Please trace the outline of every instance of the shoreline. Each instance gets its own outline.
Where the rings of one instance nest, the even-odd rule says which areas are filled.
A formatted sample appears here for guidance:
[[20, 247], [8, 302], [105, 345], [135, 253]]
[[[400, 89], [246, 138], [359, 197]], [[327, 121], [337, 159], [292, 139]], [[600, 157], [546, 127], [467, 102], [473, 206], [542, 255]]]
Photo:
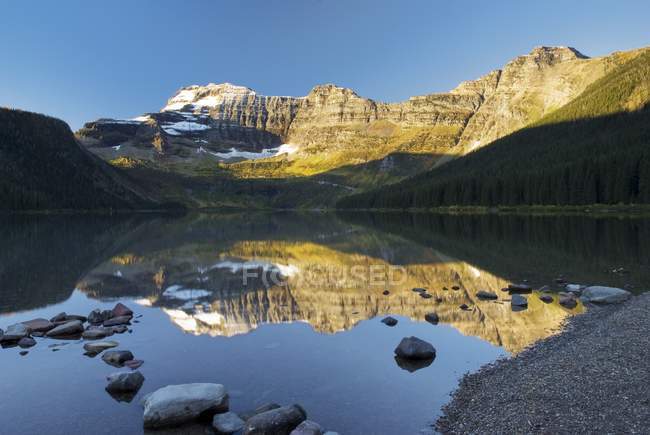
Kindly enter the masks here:
[[542, 340], [515, 356], [498, 360], [481, 368], [477, 372], [465, 374], [435, 424], [435, 429], [443, 434], [488, 433], [642, 433], [648, 430], [647, 424], [650, 420], [650, 398], [645, 383], [650, 377], [650, 292], [630, 298], [624, 303], [593, 308], [568, 320], [562, 332]]

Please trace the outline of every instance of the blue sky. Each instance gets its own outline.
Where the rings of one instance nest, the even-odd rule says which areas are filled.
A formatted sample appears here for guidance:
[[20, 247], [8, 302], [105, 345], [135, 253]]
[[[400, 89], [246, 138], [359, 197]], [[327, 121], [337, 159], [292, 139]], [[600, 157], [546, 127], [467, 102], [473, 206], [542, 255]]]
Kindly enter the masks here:
[[75, 130], [87, 121], [102, 117], [129, 117], [160, 109], [175, 90], [184, 85], [226, 81], [248, 86], [266, 95], [305, 95], [315, 84], [334, 83], [355, 89], [360, 95], [385, 101], [399, 101], [413, 95], [449, 90], [462, 80], [475, 78], [540, 45], [571, 45], [591, 57], [650, 44], [650, 1], [473, 1], [291, 0], [227, 1], [207, 0], [17, 1], [0, 1], [0, 105], [45, 113], [67, 120]]

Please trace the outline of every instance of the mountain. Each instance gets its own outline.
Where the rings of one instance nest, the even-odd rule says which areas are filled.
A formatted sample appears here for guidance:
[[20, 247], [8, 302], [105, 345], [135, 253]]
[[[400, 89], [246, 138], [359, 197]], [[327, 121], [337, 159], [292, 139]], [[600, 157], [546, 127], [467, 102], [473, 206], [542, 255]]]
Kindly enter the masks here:
[[339, 205], [344, 208], [420, 208], [455, 205], [557, 205], [650, 203], [650, 49], [625, 54], [627, 60], [587, 87], [578, 97], [536, 122], [477, 151], [431, 171], [402, 182], [364, 194], [351, 196], [342, 200]]
[[145, 186], [169, 200], [181, 200], [194, 206], [233, 204], [280, 206], [331, 205], [336, 198], [400, 181], [444, 164], [536, 122], [572, 101], [590, 85], [633, 58], [638, 52], [619, 53], [591, 59], [572, 48], [541, 46], [474, 81], [464, 82], [449, 92], [412, 97], [403, 102], [385, 103], [359, 96], [353, 90], [329, 84], [316, 86], [305, 97], [263, 96], [248, 88], [227, 83], [185, 87], [176, 92], [159, 112], [149, 113], [131, 120], [102, 119], [88, 123], [76, 134], [89, 150], [114, 165], [125, 167]]
[[0, 108], [0, 202], [0, 210], [90, 209], [129, 209], [157, 207], [157, 203], [144, 197], [131, 184], [127, 177], [80, 146], [67, 125], [63, 121], [38, 114], [8, 109]]

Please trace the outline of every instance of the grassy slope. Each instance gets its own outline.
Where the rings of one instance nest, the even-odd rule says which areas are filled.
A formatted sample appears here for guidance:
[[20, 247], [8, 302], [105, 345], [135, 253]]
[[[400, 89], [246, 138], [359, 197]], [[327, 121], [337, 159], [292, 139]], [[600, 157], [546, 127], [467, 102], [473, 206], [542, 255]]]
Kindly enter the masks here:
[[365, 194], [355, 195], [343, 199], [338, 204], [343, 208], [420, 208], [455, 205], [483, 205], [627, 203], [650, 203], [650, 51], [646, 50], [592, 84], [576, 99], [530, 126], [503, 138], [484, 148], [424, 174]]

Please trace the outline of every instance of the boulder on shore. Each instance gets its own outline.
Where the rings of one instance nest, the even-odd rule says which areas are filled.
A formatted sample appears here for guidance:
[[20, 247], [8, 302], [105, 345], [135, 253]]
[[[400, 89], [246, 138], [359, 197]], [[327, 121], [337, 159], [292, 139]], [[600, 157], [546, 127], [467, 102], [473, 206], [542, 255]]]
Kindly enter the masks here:
[[161, 388], [146, 396], [143, 401], [144, 409], [144, 427], [152, 429], [182, 424], [203, 417], [211, 417], [215, 414], [228, 411], [228, 395], [224, 386], [220, 384], [204, 383], [172, 385]]
[[72, 320], [59, 325], [47, 332], [46, 336], [50, 337], [65, 336], [70, 336], [79, 334], [83, 332], [83, 323], [79, 320]]
[[212, 426], [216, 431], [220, 435], [226, 435], [238, 432], [242, 429], [245, 423], [238, 415], [233, 412], [227, 412], [225, 413], [217, 414], [213, 417]]
[[630, 298], [631, 293], [625, 290], [619, 288], [600, 286], [592, 286], [584, 289], [580, 298], [584, 301], [599, 304], [610, 304], [623, 302]]
[[434, 358], [436, 354], [435, 348], [429, 343], [416, 337], [412, 336], [403, 338], [394, 351], [397, 356], [404, 359], [413, 359], [417, 360], [430, 359]]
[[282, 407], [258, 414], [252, 417], [244, 424], [243, 435], [253, 435], [280, 434], [288, 435], [301, 423], [306, 420], [307, 416], [305, 410], [300, 406], [296, 404]]

